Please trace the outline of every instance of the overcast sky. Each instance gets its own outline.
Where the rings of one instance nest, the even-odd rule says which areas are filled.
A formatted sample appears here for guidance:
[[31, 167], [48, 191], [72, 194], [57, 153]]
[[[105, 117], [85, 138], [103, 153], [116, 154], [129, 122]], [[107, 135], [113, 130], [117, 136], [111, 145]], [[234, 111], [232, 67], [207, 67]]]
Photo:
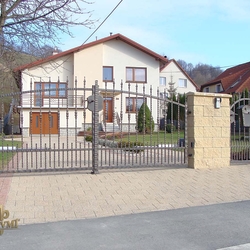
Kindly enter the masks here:
[[[150, 49], [162, 55], [166, 55], [168, 58], [181, 59], [193, 64], [202, 63], [223, 67], [232, 66], [250, 61], [250, 0], [180, 0], [176, 1], [170, 0], [123, 0], [114, 12], [98, 30], [88, 41], [88, 42], [108, 36], [111, 31], [113, 34], [120, 33]], [[63, 39], [64, 45], [60, 46], [61, 50], [66, 50], [81, 45], [101, 22], [105, 19], [121, 0], [96, 0], [92, 5], [83, 5], [89, 10], [93, 10], [92, 17], [94, 19], [99, 20], [91, 30], [85, 27], [80, 27], [73, 29], [75, 38], [71, 38]]]

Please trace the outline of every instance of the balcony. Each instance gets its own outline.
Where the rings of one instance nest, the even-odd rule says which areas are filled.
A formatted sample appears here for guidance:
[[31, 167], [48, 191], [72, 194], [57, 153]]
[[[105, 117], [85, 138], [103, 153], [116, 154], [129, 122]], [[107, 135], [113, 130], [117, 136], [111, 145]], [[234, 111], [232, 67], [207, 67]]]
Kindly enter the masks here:
[[87, 103], [84, 100], [84, 96], [82, 95], [67, 95], [69, 96], [63, 98], [49, 97], [41, 97], [28, 94], [23, 94], [22, 97], [22, 107], [25, 108], [37, 108], [35, 107], [42, 108], [82, 108], [86, 107]]

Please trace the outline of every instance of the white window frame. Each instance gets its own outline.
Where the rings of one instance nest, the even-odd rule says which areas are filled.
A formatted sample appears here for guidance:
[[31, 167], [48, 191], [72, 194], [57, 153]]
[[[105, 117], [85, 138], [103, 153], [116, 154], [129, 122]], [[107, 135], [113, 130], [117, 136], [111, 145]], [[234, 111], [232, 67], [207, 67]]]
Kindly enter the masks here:
[[[113, 66], [103, 66], [103, 81], [106, 82], [113, 82]], [[105, 76], [109, 75], [111, 74], [111, 76], [107, 78], [107, 77], [104, 76], [107, 75]], [[111, 72], [107, 72], [105, 73], [106, 69], [107, 70]]]
[[160, 86], [166, 86], [166, 77], [160, 77]]
[[183, 78], [179, 78], [178, 85], [178, 87], [183, 88], [187, 88], [187, 79]]

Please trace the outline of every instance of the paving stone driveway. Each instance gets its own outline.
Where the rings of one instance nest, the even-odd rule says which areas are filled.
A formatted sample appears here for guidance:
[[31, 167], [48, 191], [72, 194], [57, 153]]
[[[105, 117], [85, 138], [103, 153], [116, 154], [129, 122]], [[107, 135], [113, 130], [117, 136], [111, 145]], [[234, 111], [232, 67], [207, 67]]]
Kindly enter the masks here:
[[1, 190], [0, 201], [10, 213], [9, 219], [13, 219], [20, 218], [20, 224], [41, 223], [46, 222], [67, 220], [100, 217], [171, 209], [245, 200], [250, 200], [250, 165], [239, 165], [222, 168], [204, 170], [197, 170], [179, 167], [149, 170], [134, 170], [127, 169], [123, 171], [106, 170], [97, 175], [92, 175], [85, 172], [14, 174], [14, 176], [0, 175], [0, 188]]

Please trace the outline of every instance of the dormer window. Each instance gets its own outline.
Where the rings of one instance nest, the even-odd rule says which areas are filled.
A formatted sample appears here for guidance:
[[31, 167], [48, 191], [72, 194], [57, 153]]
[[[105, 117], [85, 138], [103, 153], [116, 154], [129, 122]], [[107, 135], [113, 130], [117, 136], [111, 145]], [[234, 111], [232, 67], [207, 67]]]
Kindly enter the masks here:
[[179, 87], [182, 88], [187, 88], [187, 79], [181, 79], [180, 77], [178, 84]]
[[216, 87], [216, 92], [218, 93], [222, 91], [221, 84], [217, 84]]

